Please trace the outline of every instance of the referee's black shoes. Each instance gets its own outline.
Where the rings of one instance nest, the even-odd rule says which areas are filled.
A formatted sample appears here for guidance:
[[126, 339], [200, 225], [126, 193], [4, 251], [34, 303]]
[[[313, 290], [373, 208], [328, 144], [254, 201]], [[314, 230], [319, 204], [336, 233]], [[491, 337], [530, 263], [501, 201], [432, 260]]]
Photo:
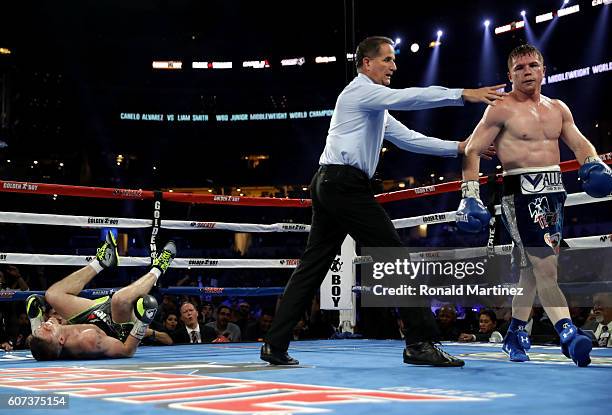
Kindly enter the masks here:
[[267, 343], [264, 343], [261, 348], [260, 359], [268, 362], [274, 365], [298, 365], [299, 361], [289, 356], [286, 350], [281, 350]]
[[431, 342], [418, 342], [406, 346], [403, 353], [403, 359], [404, 363], [416, 365], [425, 365], [443, 367], [459, 367], [464, 366], [465, 362], [449, 354], [440, 348], [438, 344]]

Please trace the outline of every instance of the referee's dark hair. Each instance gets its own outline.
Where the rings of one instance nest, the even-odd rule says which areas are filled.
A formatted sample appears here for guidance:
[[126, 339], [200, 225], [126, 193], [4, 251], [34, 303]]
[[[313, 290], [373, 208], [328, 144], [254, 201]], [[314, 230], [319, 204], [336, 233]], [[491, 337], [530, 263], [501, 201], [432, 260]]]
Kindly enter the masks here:
[[372, 36], [366, 38], [357, 45], [355, 63], [358, 71], [363, 65], [363, 59], [367, 57], [368, 58], [373, 58], [378, 56], [380, 50], [380, 46], [385, 43], [395, 47], [393, 40], [387, 37], [379, 36]]

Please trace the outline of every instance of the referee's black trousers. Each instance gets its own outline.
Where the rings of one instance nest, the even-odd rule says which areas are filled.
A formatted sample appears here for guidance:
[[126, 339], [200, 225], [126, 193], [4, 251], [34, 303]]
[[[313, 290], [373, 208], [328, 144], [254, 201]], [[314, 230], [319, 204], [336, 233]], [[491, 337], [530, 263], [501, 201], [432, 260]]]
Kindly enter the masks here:
[[[314, 176], [310, 186], [313, 212], [310, 232], [305, 250], [298, 265], [286, 286], [272, 325], [265, 338], [266, 343], [284, 350], [288, 348], [294, 327], [310, 304], [326, 275], [347, 234], [363, 247], [397, 247], [402, 246], [399, 236], [386, 212], [375, 199], [370, 180], [365, 173], [355, 167], [342, 165], [322, 165]], [[403, 319], [407, 343], [438, 340], [439, 332], [430, 308], [400, 308], [400, 314]]]

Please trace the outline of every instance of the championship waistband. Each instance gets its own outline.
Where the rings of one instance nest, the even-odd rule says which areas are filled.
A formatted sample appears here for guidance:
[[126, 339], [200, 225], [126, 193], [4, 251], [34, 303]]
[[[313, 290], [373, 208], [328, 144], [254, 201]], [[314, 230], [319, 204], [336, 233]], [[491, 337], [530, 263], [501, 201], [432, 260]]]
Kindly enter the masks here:
[[503, 181], [504, 195], [513, 195], [517, 194], [530, 195], [565, 192], [563, 183], [561, 169], [557, 164], [552, 166], [521, 168], [511, 169], [503, 172]]

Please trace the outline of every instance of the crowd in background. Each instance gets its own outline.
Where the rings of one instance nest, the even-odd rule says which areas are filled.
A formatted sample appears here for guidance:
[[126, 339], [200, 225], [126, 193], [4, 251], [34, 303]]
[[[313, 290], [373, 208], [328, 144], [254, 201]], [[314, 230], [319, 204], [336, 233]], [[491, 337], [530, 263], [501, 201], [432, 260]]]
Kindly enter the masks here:
[[[162, 296], [157, 294], [160, 307], [143, 343], [151, 345], [199, 342], [260, 341], [273, 321], [278, 299], [274, 297], [255, 297], [235, 298], [203, 296]], [[246, 259], [251, 258], [299, 258], [308, 233], [240, 234], [222, 231], [180, 232], [166, 235], [163, 229], [159, 240], [171, 238], [176, 241], [181, 257]], [[23, 224], [1, 224], [0, 229], [0, 252], [12, 252], [91, 255], [100, 242], [100, 229], [84, 229], [77, 233], [67, 227], [55, 227], [52, 239], [45, 227]], [[487, 303], [466, 305], [432, 305], [444, 340], [455, 341], [496, 341], [504, 335], [510, 315], [510, 308], [496, 308]], [[284, 287], [292, 269], [172, 269], [161, 279], [161, 286], [224, 287]], [[266, 210], [266, 216], [254, 218], [252, 209], [236, 207], [231, 209], [211, 207], [201, 211], [196, 205], [186, 214], [181, 206], [166, 205], [166, 214], [173, 218], [208, 219], [231, 222], [260, 223], [284, 222], [283, 218], [293, 216], [295, 223], [309, 223], [306, 210]], [[66, 266], [0, 265], [0, 290], [43, 291], [73, 271]], [[592, 330], [597, 340], [603, 344], [612, 329], [612, 300], [602, 295], [575, 301], [568, 297], [573, 320], [580, 327]], [[453, 223], [429, 226], [425, 234], [420, 234], [418, 228], [399, 229], [399, 234], [406, 246], [415, 247], [484, 246], [487, 235], [478, 235], [482, 240], [470, 240], [466, 235], [458, 233]], [[403, 327], [395, 308], [360, 308], [357, 312], [356, 334], [368, 338], [390, 339], [403, 337]], [[23, 302], [0, 301], [0, 343], [5, 350], [26, 348], [30, 329]], [[293, 330], [295, 339], [324, 339], [341, 336], [337, 312], [321, 310], [316, 299]], [[575, 218], [578, 207], [568, 207], [564, 237], [576, 237], [609, 233], [612, 229], [604, 204], [589, 205], [590, 216]], [[567, 274], [572, 282], [581, 282], [581, 265], [588, 264], [597, 273], [605, 275], [600, 268], [606, 266], [596, 249], [589, 253], [583, 252], [580, 260], [562, 256], [560, 262], [560, 278]], [[558, 343], [555, 331], [543, 310], [535, 306], [528, 326], [534, 343]], [[138, 277], [140, 270], [129, 267], [120, 267], [95, 278], [86, 288], [108, 288], [125, 286]], [[135, 229], [126, 231], [122, 256], [149, 257], [150, 230]], [[432, 206], [431, 201], [415, 199], [408, 204], [398, 203], [388, 205], [391, 217], [406, 217], [444, 209]], [[145, 217], [145, 213], [136, 211], [140, 207], [147, 212], [151, 207], [128, 204], [121, 209], [137, 209], [129, 212], [113, 211], [119, 217]], [[99, 206], [83, 201], [92, 212], [118, 205]], [[62, 203], [57, 208], [71, 214], [72, 204]], [[501, 231], [499, 244], [508, 243], [507, 236]], [[47, 201], [36, 207], [48, 209]], [[506, 275], [499, 278], [506, 283]]]
[[[274, 318], [276, 306], [280, 297], [225, 298], [219, 297], [158, 295], [159, 306], [155, 321], [150, 325], [142, 345], [166, 345], [196, 343], [242, 342], [261, 342]], [[491, 308], [463, 307], [452, 304], [441, 304], [433, 310], [441, 333], [441, 341], [500, 343], [509, 325], [511, 310], [506, 307]], [[603, 347], [612, 347], [612, 293], [602, 292], [592, 296], [592, 307], [578, 307], [569, 299], [571, 316], [576, 325], [592, 332], [594, 344]], [[359, 308], [357, 324], [351, 337], [390, 339], [404, 338], [404, 329], [396, 308]], [[30, 326], [23, 301], [0, 301], [0, 349], [7, 351], [29, 348]], [[305, 310], [301, 319], [296, 325], [293, 332], [293, 340], [341, 338], [339, 317], [337, 311], [320, 310], [319, 299], [315, 297], [309, 309]], [[533, 343], [558, 344], [559, 338], [547, 315], [541, 307], [533, 307], [526, 329], [530, 333]], [[0, 290], [26, 291], [31, 289], [29, 275], [23, 275], [18, 267], [10, 265], [0, 268]], [[47, 319], [53, 317], [62, 323], [67, 323], [50, 307], [45, 313]]]

